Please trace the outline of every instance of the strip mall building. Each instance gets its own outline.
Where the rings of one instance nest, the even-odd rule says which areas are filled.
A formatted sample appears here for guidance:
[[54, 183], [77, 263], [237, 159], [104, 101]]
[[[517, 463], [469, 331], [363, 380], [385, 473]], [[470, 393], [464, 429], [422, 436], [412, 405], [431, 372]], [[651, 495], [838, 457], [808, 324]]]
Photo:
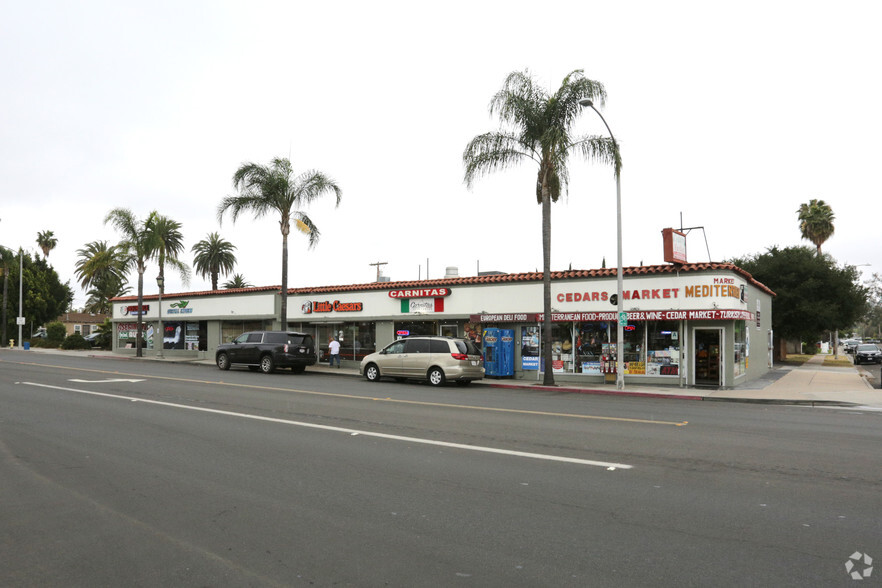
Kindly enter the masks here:
[[[361, 358], [398, 338], [414, 335], [443, 335], [469, 337], [480, 343], [487, 327], [511, 329], [515, 340], [514, 378], [539, 380], [543, 369], [552, 369], [558, 382], [602, 383], [615, 368], [617, 312], [611, 299], [617, 288], [615, 269], [552, 272], [552, 366], [541, 365], [542, 273], [497, 274], [401, 282], [375, 282], [363, 284], [289, 289], [287, 329], [311, 333], [321, 345], [321, 359], [325, 359], [328, 337], [338, 338], [344, 363], [355, 367]], [[733, 387], [763, 376], [771, 367], [771, 317], [773, 292], [737, 266], [723, 263], [671, 264], [623, 268], [623, 300], [628, 319], [621, 347], [627, 384]], [[168, 294], [161, 298], [165, 356], [213, 357], [217, 346], [248, 330], [281, 329], [279, 286]], [[160, 302], [156, 294], [145, 296], [140, 310], [135, 296], [113, 299], [114, 352], [134, 354], [137, 314], [142, 313], [145, 353], [156, 353]]]

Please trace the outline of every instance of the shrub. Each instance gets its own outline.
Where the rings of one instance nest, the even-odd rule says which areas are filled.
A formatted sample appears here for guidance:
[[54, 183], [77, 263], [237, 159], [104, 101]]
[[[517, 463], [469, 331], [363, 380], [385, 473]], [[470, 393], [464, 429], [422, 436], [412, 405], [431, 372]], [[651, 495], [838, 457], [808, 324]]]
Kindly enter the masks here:
[[61, 348], [66, 350], [85, 349], [91, 349], [91, 344], [84, 339], [79, 333], [75, 333], [68, 336], [61, 342]]
[[59, 342], [65, 339], [67, 333], [64, 324], [58, 321], [56, 321], [48, 324], [46, 328], [47, 334], [47, 339]]

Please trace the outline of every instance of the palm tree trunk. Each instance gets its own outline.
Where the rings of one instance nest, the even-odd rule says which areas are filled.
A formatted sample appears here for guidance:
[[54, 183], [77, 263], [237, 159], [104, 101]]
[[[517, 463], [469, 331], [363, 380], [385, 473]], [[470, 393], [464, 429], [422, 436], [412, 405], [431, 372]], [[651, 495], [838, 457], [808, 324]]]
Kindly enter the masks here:
[[287, 306], [288, 262], [288, 235], [283, 231], [282, 271], [281, 300], [280, 316], [281, 326], [281, 330], [287, 331]]
[[7, 341], [7, 296], [8, 288], [7, 290], [8, 280], [8, 268], [4, 267], [3, 270], [4, 279], [3, 284], [3, 296], [2, 319], [2, 338], [0, 338], [0, 346]]
[[555, 386], [553, 373], [552, 356], [551, 285], [551, 196], [543, 177], [542, 200], [542, 235], [543, 257], [543, 354], [544, 363], [543, 385], [550, 386]]

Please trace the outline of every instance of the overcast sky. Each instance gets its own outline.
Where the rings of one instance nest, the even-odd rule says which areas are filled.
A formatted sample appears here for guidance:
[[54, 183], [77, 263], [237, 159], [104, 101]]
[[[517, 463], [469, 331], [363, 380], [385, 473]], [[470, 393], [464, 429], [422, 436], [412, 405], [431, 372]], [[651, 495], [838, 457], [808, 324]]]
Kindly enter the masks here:
[[[322, 232], [320, 244], [310, 251], [302, 234], [289, 239], [291, 287], [365, 283], [376, 279], [375, 261], [395, 281], [440, 276], [452, 265], [465, 277], [481, 271], [530, 272], [542, 268], [540, 210], [533, 195], [536, 169], [530, 164], [480, 180], [470, 192], [463, 183], [462, 152], [471, 137], [498, 128], [487, 107], [509, 71], [528, 70], [551, 91], [575, 68], [605, 85], [609, 99], [602, 111], [622, 147], [624, 265], [662, 263], [662, 228], [696, 227], [687, 240], [689, 261], [719, 261], [801, 243], [796, 212], [800, 204], [819, 197], [834, 208], [836, 233], [822, 248], [844, 264], [860, 265], [865, 275], [882, 271], [880, 163], [882, 159], [882, 98], [880, 74], [882, 2], [868, 1], [624, 2], [402, 2], [190, 1], [0, 1], [0, 195], [0, 245], [37, 251], [37, 232], [53, 230], [59, 243], [48, 260], [75, 291], [75, 307], [86, 301], [73, 273], [77, 250], [93, 240], [120, 240], [102, 218], [114, 207], [128, 207], [141, 219], [154, 210], [181, 221], [191, 265], [191, 246], [214, 230], [237, 246], [238, 271], [254, 286], [281, 284], [281, 236], [276, 218], [216, 221], [217, 203], [232, 192], [231, 176], [242, 162], [269, 163], [273, 157], [290, 157], [296, 170], [317, 169], [332, 177], [344, 191], [339, 209], [328, 199], [307, 210]], [[615, 182], [611, 169], [571, 158], [569, 197], [553, 206], [552, 269], [615, 266]], [[170, 274], [167, 292], [206, 290], [211, 282], [196, 275], [188, 286]], [[599, 116], [588, 110], [579, 124], [580, 132], [606, 133]], [[156, 264], [146, 270], [145, 293], [156, 293]]]

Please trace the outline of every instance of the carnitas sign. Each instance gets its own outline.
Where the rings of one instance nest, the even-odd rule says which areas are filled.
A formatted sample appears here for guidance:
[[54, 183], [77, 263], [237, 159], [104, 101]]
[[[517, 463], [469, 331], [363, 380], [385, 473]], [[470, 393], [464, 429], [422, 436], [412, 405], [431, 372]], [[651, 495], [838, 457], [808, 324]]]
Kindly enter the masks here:
[[440, 288], [408, 289], [392, 290], [388, 293], [390, 297], [398, 299], [423, 298], [430, 298], [445, 297], [450, 295], [451, 289], [442, 287]]

